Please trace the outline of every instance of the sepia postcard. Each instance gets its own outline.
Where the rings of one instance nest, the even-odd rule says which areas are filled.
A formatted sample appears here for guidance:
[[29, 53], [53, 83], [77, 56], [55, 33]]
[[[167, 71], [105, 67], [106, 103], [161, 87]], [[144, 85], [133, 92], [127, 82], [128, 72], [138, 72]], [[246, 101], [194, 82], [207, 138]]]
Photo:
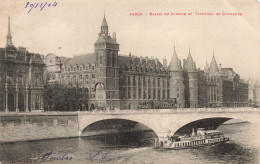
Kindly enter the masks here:
[[260, 0], [106, 0], [0, 0], [0, 164], [14, 163], [25, 164], [32, 163], [61, 164], [106, 163], [116, 164], [127, 163], [170, 163], [174, 164], [205, 163], [259, 163], [260, 146]]

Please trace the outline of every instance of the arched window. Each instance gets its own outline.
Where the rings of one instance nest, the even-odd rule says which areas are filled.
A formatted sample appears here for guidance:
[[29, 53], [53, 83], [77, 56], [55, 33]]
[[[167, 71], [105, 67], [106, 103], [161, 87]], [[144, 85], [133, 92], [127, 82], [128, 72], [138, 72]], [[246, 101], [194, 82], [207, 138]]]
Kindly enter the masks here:
[[141, 88], [139, 88], [138, 92], [138, 96], [140, 100], [141, 98]]
[[148, 92], [148, 99], [151, 99], [151, 89], [149, 89]]
[[128, 99], [131, 99], [131, 89], [128, 89]]
[[128, 82], [128, 86], [130, 86], [130, 80], [131, 82], [130, 77], [127, 77]]
[[102, 56], [100, 56], [100, 64], [102, 64]]

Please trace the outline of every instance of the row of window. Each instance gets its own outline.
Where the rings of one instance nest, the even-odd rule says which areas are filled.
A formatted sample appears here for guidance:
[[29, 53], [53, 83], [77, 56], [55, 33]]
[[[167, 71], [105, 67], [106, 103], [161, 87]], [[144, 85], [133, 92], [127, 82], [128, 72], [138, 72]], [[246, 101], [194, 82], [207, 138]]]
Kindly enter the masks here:
[[[34, 86], [38, 86], [42, 84], [42, 78], [39, 74], [35, 74], [35, 75], [32, 81], [29, 82], [29, 81], [25, 79], [22, 75], [18, 77], [14, 78], [16, 77], [12, 77], [8, 76], [6, 78], [7, 81], [6, 81], [9, 85], [13, 85], [18, 83], [20, 85], [26, 85], [24, 84], [29, 83]], [[1, 82], [1, 77], [0, 80]]]
[[70, 67], [65, 66], [65, 68], [63, 68], [63, 71], [68, 71], [68, 72], [72, 71], [76, 71], [91, 70], [91, 69], [94, 70], [95, 69], [95, 65], [88, 64], [86, 67], [85, 65], [79, 66], [77, 65], [73, 67], [72, 66]]
[[199, 76], [199, 80], [203, 81], [210, 82], [218, 83], [218, 78], [214, 76], [210, 76], [202, 74]]
[[[167, 90], [163, 89], [164, 90], [156, 89], [152, 89], [144, 90], [142, 91], [139, 87], [138, 91], [136, 88], [130, 89], [122, 88], [121, 91], [121, 98], [124, 99], [169, 99], [170, 94], [170, 90], [168, 88]], [[142, 93], [143, 91], [143, 95]], [[138, 94], [138, 98], [137, 96]]]
[[127, 71], [133, 71], [144, 72], [157, 73], [161, 73], [168, 74], [171, 72], [167, 69], [161, 68], [156, 67], [158, 68], [149, 67], [137, 66], [138, 67], [132, 66], [126, 66], [122, 68]]
[[[151, 87], [152, 84], [154, 88], [156, 85], [156, 78], [152, 78], [152, 79], [149, 78], [145, 80], [143, 79], [142, 81], [140, 76], [138, 77], [133, 76], [132, 79], [132, 85], [135, 86], [137, 85], [140, 86], [146, 87], [148, 84], [148, 87]], [[160, 87], [162, 82], [162, 86], [165, 87], [165, 81], [166, 83], [166, 87], [169, 88], [169, 80], [165, 80], [165, 79], [158, 78], [157, 81], [157, 86]], [[126, 86], [130, 86], [131, 84], [131, 79], [132, 78], [128, 77], [126, 79]]]
[[66, 80], [68, 84], [75, 84], [80, 83], [78, 84], [83, 84], [83, 78], [85, 78], [85, 80], [86, 84], [90, 84], [89, 83], [90, 76], [92, 79], [95, 79], [95, 74], [91, 74], [93, 75], [79, 75], [78, 77], [76, 76], [66, 76], [68, 77], [62, 76], [61, 79], [61, 83], [64, 84], [65, 84], [65, 80]]
[[210, 102], [218, 102], [219, 100], [219, 96], [218, 91], [216, 87], [209, 87], [208, 100]]

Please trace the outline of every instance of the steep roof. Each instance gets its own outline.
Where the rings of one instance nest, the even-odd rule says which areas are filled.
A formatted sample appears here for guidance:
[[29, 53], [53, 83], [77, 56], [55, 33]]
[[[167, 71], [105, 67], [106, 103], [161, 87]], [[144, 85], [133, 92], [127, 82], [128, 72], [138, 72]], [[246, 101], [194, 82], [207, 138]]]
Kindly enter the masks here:
[[61, 64], [67, 65], [66, 64], [73, 58], [60, 57], [60, 60]]
[[[128, 56], [124, 55], [120, 55], [119, 54], [118, 59], [119, 66], [131, 66], [129, 65], [137, 66], [139, 65], [144, 66], [157, 67], [162, 68], [163, 66], [158, 59], [144, 58], [140, 57]], [[157, 62], [157, 66], [156, 64], [156, 60], [158, 60]], [[147, 59], [147, 63], [146, 61]]]
[[184, 69], [187, 71], [192, 71], [190, 72], [195, 71], [196, 71], [196, 63], [194, 62], [190, 52], [190, 49], [189, 52], [187, 59], [185, 61], [184, 65]]
[[215, 74], [219, 72], [219, 71], [216, 60], [215, 61], [214, 53], [213, 55], [209, 69], [209, 73], [211, 74]]
[[175, 50], [175, 46], [174, 49], [174, 50], [169, 66], [168, 67], [170, 71], [181, 70], [182, 68], [181, 67], [180, 60], [178, 58], [177, 54]]
[[73, 66], [77, 64], [78, 65], [85, 64], [94, 63], [95, 61], [95, 55], [92, 53], [87, 53], [89, 54], [84, 54], [77, 56], [75, 56], [67, 62], [66, 66]]
[[118, 44], [117, 42], [108, 35], [107, 36], [101, 35], [99, 35], [98, 40], [94, 43], [105, 43]]
[[102, 22], [102, 25], [100, 26], [108, 26], [105, 16], [105, 14]]
[[187, 62], [191, 62], [190, 63], [194, 62], [190, 52], [189, 53], [187, 58]]

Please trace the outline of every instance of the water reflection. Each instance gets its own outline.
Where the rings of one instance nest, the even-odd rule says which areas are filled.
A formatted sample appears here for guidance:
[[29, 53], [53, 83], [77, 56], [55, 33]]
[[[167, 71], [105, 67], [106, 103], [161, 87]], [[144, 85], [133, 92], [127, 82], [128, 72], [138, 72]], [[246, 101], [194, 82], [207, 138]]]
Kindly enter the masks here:
[[90, 140], [94, 140], [94, 142], [97, 142], [104, 147], [149, 147], [153, 146], [154, 142], [154, 138], [158, 136], [152, 131], [133, 131], [135, 132], [121, 133], [116, 133], [103, 135], [97, 136], [87, 137], [83, 137], [83, 139]]

